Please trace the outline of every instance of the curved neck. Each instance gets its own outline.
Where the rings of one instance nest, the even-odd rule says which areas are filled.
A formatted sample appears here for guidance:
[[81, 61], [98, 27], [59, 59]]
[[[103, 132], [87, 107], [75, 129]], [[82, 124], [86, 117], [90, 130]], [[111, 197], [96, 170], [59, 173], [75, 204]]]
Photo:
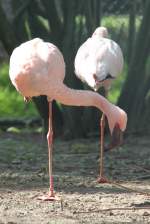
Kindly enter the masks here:
[[[112, 104], [105, 98], [99, 94], [92, 91], [82, 90], [78, 90], [72, 89], [66, 86], [66, 85], [62, 83], [60, 84], [59, 82], [59, 86], [53, 93], [53, 94], [52, 98], [56, 100], [65, 105], [76, 106], [92, 106], [96, 107], [100, 110], [107, 115], [110, 112]], [[50, 96], [51, 98], [51, 95]]]

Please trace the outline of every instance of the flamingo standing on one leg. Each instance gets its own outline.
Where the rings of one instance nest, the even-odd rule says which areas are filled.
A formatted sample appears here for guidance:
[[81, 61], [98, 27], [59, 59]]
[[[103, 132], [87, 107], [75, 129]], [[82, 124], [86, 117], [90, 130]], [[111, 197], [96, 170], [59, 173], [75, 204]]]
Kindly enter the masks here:
[[[78, 50], [75, 59], [75, 72], [77, 76], [84, 82], [85, 82], [96, 91], [97, 91], [99, 87], [103, 86], [105, 90], [105, 94], [106, 98], [110, 87], [112, 80], [116, 78], [121, 72], [123, 67], [123, 57], [122, 52], [120, 48], [117, 43], [108, 38], [108, 30], [104, 27], [98, 27], [93, 34], [92, 37], [87, 39], [87, 41], [82, 44]], [[100, 182], [107, 182], [107, 179], [103, 177], [103, 162], [104, 140], [105, 115], [103, 112], [101, 119], [101, 138], [100, 159], [101, 157], [100, 164], [100, 178], [97, 180]], [[119, 124], [115, 123], [115, 127], [113, 132], [111, 132], [112, 136], [112, 142], [109, 146], [109, 150], [110, 149], [122, 143], [122, 133]]]
[[50, 43], [45, 42], [38, 38], [32, 40], [22, 44], [14, 50], [11, 56], [10, 61], [10, 68], [9, 72], [12, 83], [21, 94], [25, 100], [30, 100], [33, 96], [46, 95], [48, 100], [49, 106], [49, 128], [47, 136], [48, 144], [49, 166], [49, 182], [50, 186], [48, 195], [47, 195], [41, 199], [46, 200], [58, 200], [54, 193], [53, 181], [52, 170], [52, 150], [53, 140], [52, 117], [52, 102], [54, 99], [65, 105], [84, 106], [95, 106], [100, 110], [107, 116], [110, 130], [112, 133], [116, 123], [118, 123], [122, 131], [124, 131], [126, 127], [127, 118], [126, 114], [123, 110], [107, 101], [104, 97], [98, 94], [91, 91], [77, 90], [72, 89], [66, 86], [63, 82], [65, 75], [65, 65], [63, 57], [61, 53], [57, 47]]

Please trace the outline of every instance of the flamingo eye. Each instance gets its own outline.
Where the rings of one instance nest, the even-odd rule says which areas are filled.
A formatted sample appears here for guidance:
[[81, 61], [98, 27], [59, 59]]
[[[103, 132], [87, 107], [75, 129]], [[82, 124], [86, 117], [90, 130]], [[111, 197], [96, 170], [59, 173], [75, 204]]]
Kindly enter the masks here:
[[96, 82], [97, 78], [96, 74], [93, 74], [93, 77]]
[[105, 79], [114, 79], [114, 77], [110, 74], [108, 73]]

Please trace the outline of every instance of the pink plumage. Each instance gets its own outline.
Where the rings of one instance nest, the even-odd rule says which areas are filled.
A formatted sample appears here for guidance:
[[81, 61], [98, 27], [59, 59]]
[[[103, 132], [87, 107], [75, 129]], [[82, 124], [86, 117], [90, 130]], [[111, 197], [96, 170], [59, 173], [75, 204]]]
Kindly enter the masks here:
[[58, 82], [63, 82], [65, 75], [65, 65], [63, 57], [61, 53], [56, 46], [50, 43], [45, 42], [38, 38], [33, 39], [33, 40], [26, 42], [22, 44], [14, 50], [11, 56], [10, 61], [10, 68], [9, 72], [11, 81], [16, 88], [23, 96], [28, 97], [43, 95], [47, 95], [47, 93], [51, 96], [56, 88], [57, 90]]
[[109, 87], [108, 84], [110, 85], [112, 80], [116, 78], [121, 72], [123, 68], [123, 55], [121, 49], [117, 43], [109, 38], [107, 29], [104, 27], [100, 27], [95, 30], [95, 31], [92, 36], [85, 41], [80, 47], [77, 52], [75, 59], [75, 72], [77, 76], [78, 77], [96, 91], [100, 86]]

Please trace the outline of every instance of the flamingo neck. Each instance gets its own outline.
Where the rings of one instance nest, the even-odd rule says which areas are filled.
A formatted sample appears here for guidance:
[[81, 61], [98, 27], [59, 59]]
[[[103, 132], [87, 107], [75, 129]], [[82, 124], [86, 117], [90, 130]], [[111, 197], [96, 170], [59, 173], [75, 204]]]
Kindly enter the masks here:
[[[85, 107], [92, 106], [96, 107], [100, 110], [105, 114], [107, 115], [110, 114], [111, 109], [112, 105], [108, 100], [99, 94], [92, 91], [84, 90], [78, 90], [72, 89], [68, 87], [64, 84], [62, 83], [57, 89], [56, 87], [54, 92], [53, 90], [53, 94], [52, 97], [49, 93], [50, 97], [50, 99], [54, 99], [65, 105], [76, 106], [87, 106]], [[58, 85], [56, 86], [58, 87]], [[49, 100], [49, 97], [48, 98]]]

